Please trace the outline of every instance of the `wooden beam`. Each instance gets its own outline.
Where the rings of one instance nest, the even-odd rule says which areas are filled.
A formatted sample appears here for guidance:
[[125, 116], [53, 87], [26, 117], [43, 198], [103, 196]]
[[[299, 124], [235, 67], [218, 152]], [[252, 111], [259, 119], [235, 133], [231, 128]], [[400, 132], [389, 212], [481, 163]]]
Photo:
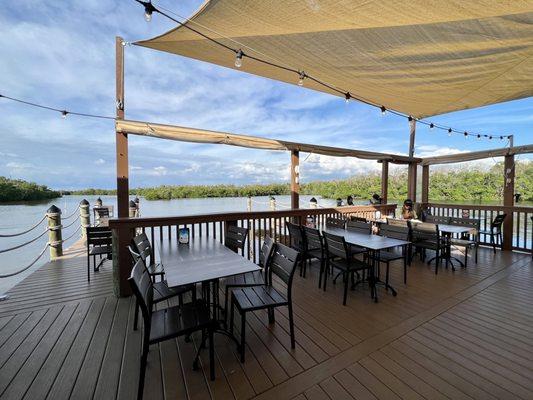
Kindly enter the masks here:
[[300, 189], [299, 176], [299, 151], [293, 150], [291, 153], [291, 209], [295, 209], [299, 208], [299, 193]]
[[424, 203], [428, 203], [429, 201], [429, 165], [424, 165], [422, 168], [422, 179], [421, 202]]
[[[514, 196], [515, 174], [515, 164], [513, 155], [505, 156], [504, 165], [504, 181], [503, 200], [504, 206], [510, 207], [514, 206]], [[513, 218], [513, 213], [509, 212], [505, 220], [503, 226], [503, 243], [502, 248], [505, 250], [512, 250], [513, 226], [514, 223]]]
[[[127, 280], [130, 274], [131, 268], [131, 264], [127, 248], [133, 235], [133, 231], [126, 229], [120, 229], [114, 233], [113, 240], [113, 266], [116, 278], [114, 287], [115, 293], [119, 297], [128, 296], [132, 293]], [[129, 216], [129, 179], [128, 156], [128, 133], [116, 132], [116, 163], [117, 185], [117, 212], [119, 218], [124, 218]], [[120, 120], [124, 120], [124, 52], [123, 39], [120, 37], [116, 37], [116, 117]]]
[[409, 164], [408, 169], [408, 184], [407, 197], [413, 201], [414, 202], [416, 202], [417, 172], [417, 163], [414, 163], [414, 162]]
[[410, 133], [409, 152], [409, 156], [410, 158], [414, 157], [415, 147], [416, 126], [416, 119], [411, 119], [413, 120], [409, 121]]
[[382, 204], [386, 204], [388, 200], [388, 187], [389, 167], [389, 163], [387, 160], [383, 160], [382, 162], [382, 166], [381, 187], [381, 192]]

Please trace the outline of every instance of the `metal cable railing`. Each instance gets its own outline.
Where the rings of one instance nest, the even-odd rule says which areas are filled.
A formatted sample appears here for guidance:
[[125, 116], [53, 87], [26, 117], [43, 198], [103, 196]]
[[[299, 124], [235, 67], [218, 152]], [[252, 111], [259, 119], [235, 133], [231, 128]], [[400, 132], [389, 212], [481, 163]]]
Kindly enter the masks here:
[[42, 218], [41, 220], [40, 220], [34, 225], [30, 228], [24, 231], [16, 233], [10, 234], [0, 234], [0, 237], [6, 238], [10, 237], [14, 237], [23, 235], [30, 232], [38, 227], [47, 217], [46, 213]]

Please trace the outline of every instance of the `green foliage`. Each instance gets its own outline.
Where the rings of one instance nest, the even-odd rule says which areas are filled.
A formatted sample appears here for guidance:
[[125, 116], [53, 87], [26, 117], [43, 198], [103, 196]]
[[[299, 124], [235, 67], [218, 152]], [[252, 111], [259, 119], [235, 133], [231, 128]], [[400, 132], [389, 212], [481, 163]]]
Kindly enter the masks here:
[[0, 177], [0, 202], [15, 202], [22, 201], [43, 200], [61, 197], [61, 192], [53, 191], [46, 186], [21, 180], [14, 180], [4, 177]]

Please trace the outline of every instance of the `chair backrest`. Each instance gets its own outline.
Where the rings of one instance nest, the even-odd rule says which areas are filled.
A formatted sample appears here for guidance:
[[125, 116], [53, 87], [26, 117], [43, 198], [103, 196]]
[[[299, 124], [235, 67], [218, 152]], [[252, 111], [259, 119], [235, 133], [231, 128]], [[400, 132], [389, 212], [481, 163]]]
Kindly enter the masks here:
[[91, 246], [112, 246], [112, 230], [108, 227], [86, 227], [86, 237], [87, 249]]
[[426, 223], [439, 224], [450, 224], [450, 222], [451, 218], [446, 216], [441, 216], [427, 215], [425, 221]]
[[245, 242], [248, 235], [248, 229], [243, 227], [239, 227], [234, 225], [227, 224], [227, 228], [225, 236], [224, 245], [233, 251], [237, 253], [239, 250], [244, 251]]
[[349, 259], [349, 252], [348, 247], [345, 240], [343, 236], [335, 235], [327, 232], [323, 232], [324, 239], [326, 246], [325, 246], [329, 257], [339, 257], [345, 259]]
[[153, 300], [153, 286], [152, 281], [146, 269], [143, 264], [143, 260], [139, 258], [132, 268], [131, 274], [128, 280], [139, 305], [142, 313], [144, 323], [145, 335], [149, 335], [151, 324], [151, 320]]
[[365, 222], [366, 224], [367, 220], [367, 219], [363, 217], [354, 216], [350, 216], [350, 221], [356, 221]]
[[346, 228], [348, 230], [359, 233], [367, 234], [371, 234], [372, 232], [372, 224], [360, 221], [349, 220], [351, 221], [347, 221]]
[[314, 249], [312, 250], [318, 249], [323, 250], [324, 246], [322, 237], [319, 230], [310, 227], [304, 226], [303, 231], [305, 232], [304, 233], [308, 251], [309, 250]]
[[456, 225], [461, 226], [470, 227], [474, 228], [478, 230], [480, 229], [480, 219], [452, 217], [450, 220], [450, 224], [452, 225]]
[[150, 256], [150, 263], [153, 264], [154, 262], [153, 257], [152, 247], [148, 238], [144, 232], [132, 238], [133, 250], [140, 256], [144, 263], [148, 265], [147, 261]]
[[421, 241], [430, 241], [439, 242], [439, 234], [438, 225], [436, 224], [424, 222], [419, 222], [417, 223], [410, 221], [409, 225], [411, 229], [411, 238], [414, 243]]
[[344, 229], [345, 228], [346, 220], [338, 218], [331, 217], [327, 217], [326, 220], [326, 226], [329, 227], [336, 228], [340, 228]]
[[94, 208], [95, 213], [97, 214], [99, 218], [109, 218], [110, 215], [109, 210], [107, 207], [97, 207], [99, 208]]
[[383, 224], [380, 228], [379, 235], [400, 240], [409, 241], [410, 237], [410, 231], [407, 226], [403, 226], [389, 225]]
[[140, 258], [141, 260], [140, 254], [139, 254], [133, 249], [132, 245], [128, 245], [127, 247], [131, 257], [132, 261], [135, 264]]
[[260, 250], [259, 257], [259, 265], [266, 271], [268, 270], [269, 266], [272, 256], [275, 245], [274, 241], [269, 237], [271, 236], [266, 235], [262, 246]]
[[494, 219], [491, 224], [491, 229], [495, 229], [498, 231], [500, 231], [503, 223], [506, 217], [506, 214], [498, 214]]
[[288, 295], [290, 299], [291, 293], [292, 283], [296, 266], [299, 260], [300, 254], [299, 252], [289, 247], [276, 242], [269, 269], [270, 281], [273, 273], [275, 275], [287, 284]]
[[408, 220], [399, 219], [393, 218], [387, 218], [387, 225], [393, 226], [408, 227]]
[[306, 245], [305, 238], [303, 232], [302, 226], [293, 223], [287, 222], [286, 225], [289, 231], [290, 247], [298, 251], [306, 251]]

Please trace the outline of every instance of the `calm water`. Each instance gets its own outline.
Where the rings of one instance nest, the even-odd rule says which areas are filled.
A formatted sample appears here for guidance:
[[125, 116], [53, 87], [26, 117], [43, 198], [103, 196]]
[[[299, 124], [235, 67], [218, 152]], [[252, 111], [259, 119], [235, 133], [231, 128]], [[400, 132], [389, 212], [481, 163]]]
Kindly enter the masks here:
[[[64, 244], [64, 248], [69, 248], [79, 237], [79, 231], [75, 232], [79, 225], [79, 215], [76, 210], [81, 200], [86, 198], [92, 207], [98, 197], [102, 198], [104, 205], [112, 205], [116, 208], [116, 196], [66, 196], [50, 201], [20, 204], [0, 205], [0, 234], [6, 234], [23, 231], [32, 226], [43, 217], [47, 209], [54, 204], [62, 210], [62, 216], [67, 217], [75, 212], [74, 216], [63, 221], [64, 226], [74, 223], [71, 227], [64, 229], [63, 238], [73, 237]], [[185, 199], [148, 201], [141, 198], [140, 208], [141, 216], [150, 217], [171, 215], [176, 216], [219, 212], [246, 211], [247, 207], [247, 198], [219, 198]], [[22, 248], [6, 253], [0, 254], [0, 274], [5, 274], [19, 270], [33, 261], [43, 248], [48, 240], [47, 235]], [[35, 238], [46, 229], [46, 219], [40, 226], [31, 232], [22, 236], [11, 238], [0, 238], [0, 249], [5, 249]], [[39, 261], [27, 271], [12, 278], [0, 278], [0, 295], [48, 260], [48, 250]], [[266, 195], [253, 198], [252, 210], [270, 210], [269, 199]], [[283, 209], [290, 208], [290, 196], [276, 196], [277, 209]], [[318, 199], [319, 205], [326, 207], [335, 205], [335, 201], [330, 199], [323, 199], [319, 196], [313, 196]], [[308, 207], [311, 196], [300, 196], [301, 207]], [[365, 201], [358, 204], [369, 204]]]

